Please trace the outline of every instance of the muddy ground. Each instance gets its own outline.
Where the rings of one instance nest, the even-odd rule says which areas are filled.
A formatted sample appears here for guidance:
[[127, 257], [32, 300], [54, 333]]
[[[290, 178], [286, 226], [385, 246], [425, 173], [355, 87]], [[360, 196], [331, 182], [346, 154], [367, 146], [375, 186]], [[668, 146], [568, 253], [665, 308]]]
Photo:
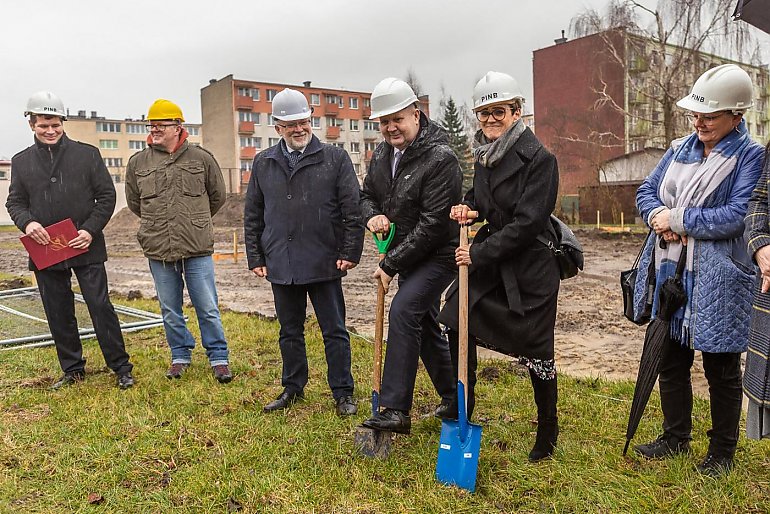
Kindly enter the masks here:
[[[619, 273], [630, 266], [642, 241], [643, 236], [625, 233], [610, 233], [593, 229], [576, 232], [585, 249], [586, 269], [578, 277], [561, 282], [556, 330], [556, 356], [558, 369], [571, 375], [610, 378], [635, 378], [645, 328], [633, 325], [622, 316], [622, 302], [619, 285]], [[152, 279], [135, 237], [139, 220], [125, 209], [115, 215], [105, 230], [109, 255], [107, 266], [111, 290], [124, 294], [137, 291], [147, 298], [155, 295]], [[242, 252], [237, 263], [228, 257], [216, 260], [218, 291], [221, 305], [234, 311], [258, 312], [268, 316], [275, 316], [270, 284], [248, 272]], [[376, 266], [376, 249], [368, 236], [361, 264], [343, 279], [347, 308], [347, 324], [354, 331], [368, 338], [374, 333], [374, 317], [375, 287], [369, 278]], [[234, 231], [239, 243], [239, 253], [243, 251], [242, 204], [231, 198], [215, 219], [215, 249], [217, 254], [232, 252]], [[0, 272], [29, 275], [26, 256], [15, 232], [0, 232]], [[696, 389], [703, 393], [705, 382], [701, 371], [693, 373]], [[486, 351], [487, 358], [501, 355]]]

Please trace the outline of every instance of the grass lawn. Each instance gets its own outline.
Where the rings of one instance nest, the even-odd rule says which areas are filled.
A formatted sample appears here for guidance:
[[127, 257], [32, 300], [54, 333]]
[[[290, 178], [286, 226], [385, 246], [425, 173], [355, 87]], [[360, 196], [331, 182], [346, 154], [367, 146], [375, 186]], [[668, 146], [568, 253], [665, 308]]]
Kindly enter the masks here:
[[[560, 376], [559, 397], [561, 435], [554, 460], [531, 465], [525, 459], [534, 439], [535, 408], [527, 375], [508, 362], [482, 361], [478, 388], [477, 419], [484, 428], [476, 494], [439, 485], [434, 477], [440, 422], [427, 415], [439, 403], [425, 372], [419, 372], [411, 436], [398, 436], [388, 461], [369, 460], [357, 455], [352, 443], [354, 427], [368, 414], [370, 344], [353, 338], [353, 359], [360, 413], [352, 419], [337, 418], [325, 378], [325, 363], [317, 324], [308, 322], [308, 349], [311, 376], [305, 400], [284, 413], [263, 414], [261, 408], [280, 392], [280, 356], [277, 345], [278, 324], [255, 316], [225, 312], [224, 321], [232, 352], [233, 383], [221, 386], [214, 379], [200, 348], [196, 348], [193, 366], [181, 380], [168, 381], [163, 375], [170, 357], [161, 328], [126, 335], [127, 344], [135, 365], [136, 387], [127, 391], [118, 390], [94, 340], [86, 341], [87, 381], [56, 393], [46, 388], [60, 372], [53, 348], [0, 352], [0, 512], [305, 512], [328, 513], [473, 512], [658, 513], [770, 513], [770, 442], [740, 440], [734, 472], [722, 480], [703, 478], [693, 469], [707, 450], [708, 402], [695, 400], [693, 454], [658, 463], [620, 457], [633, 384]], [[654, 395], [635, 441], [642, 442], [657, 436], [661, 419], [658, 398]], [[154, 301], [125, 302], [140, 309], [158, 310]]]

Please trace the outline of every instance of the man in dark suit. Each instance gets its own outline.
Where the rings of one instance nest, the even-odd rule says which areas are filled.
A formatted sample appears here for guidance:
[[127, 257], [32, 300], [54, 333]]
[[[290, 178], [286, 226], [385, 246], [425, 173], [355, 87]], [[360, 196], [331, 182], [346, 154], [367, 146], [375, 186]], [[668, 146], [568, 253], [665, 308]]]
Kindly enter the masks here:
[[362, 252], [364, 231], [359, 206], [359, 185], [349, 156], [344, 150], [321, 142], [312, 134], [309, 105], [303, 93], [285, 88], [273, 98], [272, 109], [281, 142], [255, 156], [245, 204], [244, 224], [248, 267], [254, 274], [271, 282], [280, 330], [279, 342], [283, 363], [282, 378], [283, 392], [263, 409], [268, 412], [287, 408], [302, 396], [308, 380], [308, 366], [304, 337], [307, 297], [311, 300], [323, 337], [328, 370], [327, 378], [340, 416], [354, 415], [358, 410], [353, 398], [354, 381], [351, 372], [351, 355], [349, 335], [345, 325], [345, 307], [341, 278], [358, 263]]
[[133, 386], [132, 366], [126, 351], [118, 319], [108, 295], [107, 278], [104, 263], [107, 259], [106, 247], [102, 231], [114, 211], [116, 196], [114, 185], [98, 150], [93, 146], [70, 140], [64, 132], [63, 125], [66, 115], [62, 101], [50, 92], [38, 92], [29, 99], [25, 116], [30, 115], [29, 124], [34, 134], [34, 144], [12, 158], [12, 176], [6, 208], [17, 227], [39, 244], [47, 246], [52, 240], [44, 227], [71, 217], [79, 234], [67, 244], [70, 248], [89, 251], [39, 271], [30, 259], [30, 270], [34, 271], [49, 326], [64, 375], [50, 387], [55, 390], [84, 379], [85, 366], [75, 313], [71, 276], [74, 271], [89, 311], [97, 339], [107, 364], [117, 374], [117, 384], [122, 390]]

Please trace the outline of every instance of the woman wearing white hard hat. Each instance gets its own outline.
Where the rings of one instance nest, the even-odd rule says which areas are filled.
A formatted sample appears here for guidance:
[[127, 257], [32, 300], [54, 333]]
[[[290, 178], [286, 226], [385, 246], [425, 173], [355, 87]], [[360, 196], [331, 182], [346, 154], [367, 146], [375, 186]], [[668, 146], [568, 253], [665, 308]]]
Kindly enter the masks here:
[[[535, 444], [528, 456], [531, 461], [539, 461], [552, 455], [557, 441], [557, 385], [554, 358], [554, 331], [560, 276], [558, 265], [551, 250], [537, 239], [539, 235], [556, 244], [557, 238], [549, 217], [556, 204], [558, 185], [558, 171], [556, 158], [545, 149], [521, 118], [524, 98], [515, 80], [505, 73], [489, 72], [476, 84], [473, 95], [474, 111], [481, 127], [475, 137], [475, 170], [473, 188], [466, 194], [462, 203], [452, 208], [450, 218], [465, 224], [469, 210], [479, 211], [479, 220], [487, 220], [468, 249], [458, 248], [456, 252], [457, 265], [470, 265], [469, 294], [469, 347], [468, 414], [473, 410], [477, 344], [517, 357], [528, 368], [538, 412], [538, 426]], [[457, 283], [448, 290], [446, 303], [439, 320], [448, 327], [453, 363], [457, 368], [458, 326]]]
[[[753, 88], [748, 74], [736, 65], [728, 64], [710, 69], [698, 78], [689, 94], [677, 103], [693, 124], [694, 132], [674, 141], [657, 166], [637, 191], [637, 206], [644, 220], [655, 232], [643, 249], [635, 291], [636, 313], [641, 313], [647, 283], [649, 263], [654, 258], [656, 298], [660, 287], [674, 273], [682, 252], [686, 252], [682, 280], [687, 296], [687, 303], [675, 313], [671, 323], [670, 340], [663, 349], [659, 382], [664, 431], [655, 441], [634, 447], [637, 453], [648, 459], [663, 458], [689, 452], [692, 435], [692, 390], [690, 373], [695, 350], [700, 351], [709, 388], [712, 427], [708, 432], [710, 442], [706, 456], [696, 469], [704, 474], [717, 477], [731, 470], [737, 442], [742, 399], [740, 360], [748, 341], [754, 271], [744, 238], [744, 218], [751, 193], [760, 175], [763, 158], [762, 147], [751, 139], [742, 114], [752, 106]], [[657, 300], [652, 315], [656, 314]]]

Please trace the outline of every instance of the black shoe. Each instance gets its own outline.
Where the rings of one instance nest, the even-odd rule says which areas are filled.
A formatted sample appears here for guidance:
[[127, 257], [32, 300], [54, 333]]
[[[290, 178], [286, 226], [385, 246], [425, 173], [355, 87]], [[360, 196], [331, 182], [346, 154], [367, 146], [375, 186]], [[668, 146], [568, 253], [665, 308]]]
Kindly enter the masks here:
[[455, 400], [448, 401], [444, 400], [436, 409], [434, 412], [434, 416], [441, 419], [448, 420], [458, 420], [458, 408], [457, 401]]
[[134, 377], [132, 376], [131, 372], [124, 372], [126, 373], [119, 374], [117, 378], [117, 384], [120, 389], [124, 390], [133, 387], [135, 383]]
[[214, 375], [217, 381], [221, 383], [229, 383], [232, 379], [232, 375], [228, 365], [223, 363], [222, 365], [217, 365], [212, 367]]
[[649, 443], [635, 446], [634, 449], [640, 455], [648, 459], [660, 459], [674, 456], [681, 453], [688, 453], [690, 450], [689, 439], [680, 439], [674, 435], [663, 434], [653, 441]]
[[719, 456], [709, 452], [701, 464], [696, 467], [697, 471], [702, 474], [714, 478], [718, 478], [729, 473], [733, 466], [733, 458], [729, 456]]
[[295, 392], [284, 390], [274, 401], [262, 407], [264, 412], [270, 412], [278, 410], [286, 409], [292, 405], [298, 400], [304, 397], [302, 392]]
[[355, 415], [358, 410], [357, 406], [352, 396], [351, 395], [341, 397], [336, 400], [336, 411], [337, 415], [342, 416], [346, 416]]
[[383, 431], [389, 431], [404, 434], [409, 434], [411, 427], [411, 418], [405, 411], [387, 408], [381, 412], [369, 419], [363, 422], [362, 426], [373, 429]]
[[62, 377], [56, 382], [52, 384], [49, 388], [51, 390], [57, 390], [63, 387], [67, 387], [84, 380], [84, 371], [76, 371], [64, 373]]
[[537, 462], [552, 456], [556, 446], [559, 432], [558, 423], [556, 419], [546, 419], [538, 422], [536, 441], [528, 456], [529, 462]]
[[190, 364], [188, 363], [173, 363], [168, 369], [165, 375], [167, 379], [180, 379], [186, 370], [189, 368]]

